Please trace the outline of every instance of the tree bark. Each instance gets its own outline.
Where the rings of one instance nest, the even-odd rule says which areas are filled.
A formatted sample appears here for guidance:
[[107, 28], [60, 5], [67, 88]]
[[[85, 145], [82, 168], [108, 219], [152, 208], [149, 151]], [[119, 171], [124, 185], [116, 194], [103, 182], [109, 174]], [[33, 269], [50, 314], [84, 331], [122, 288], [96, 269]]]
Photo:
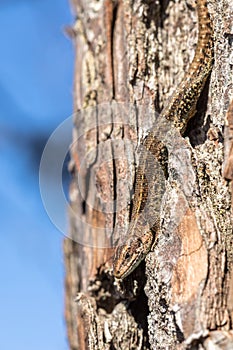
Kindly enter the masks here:
[[[195, 117], [191, 120], [179, 146], [169, 160], [169, 175], [161, 208], [162, 228], [155, 246], [141, 265], [123, 282], [116, 282], [112, 275], [112, 259], [116, 243], [126, 235], [132, 208], [131, 196], [133, 192], [137, 160], [137, 147], [155, 121], [162, 108], [183, 77], [194, 54], [197, 36], [197, 14], [194, 0], [161, 1], [141, 0], [71, 0], [77, 18], [72, 31], [76, 50], [74, 89], [74, 128], [70, 167], [73, 177], [70, 189], [70, 237], [64, 240], [64, 254], [66, 274], [65, 285], [65, 311], [70, 349], [233, 349], [233, 271], [233, 249], [231, 197], [233, 172], [232, 162], [233, 104], [232, 72], [233, 58], [233, 5], [231, 0], [208, 0], [208, 7], [214, 24], [215, 46], [214, 68], [199, 100]], [[178, 184], [183, 180], [183, 188]]]

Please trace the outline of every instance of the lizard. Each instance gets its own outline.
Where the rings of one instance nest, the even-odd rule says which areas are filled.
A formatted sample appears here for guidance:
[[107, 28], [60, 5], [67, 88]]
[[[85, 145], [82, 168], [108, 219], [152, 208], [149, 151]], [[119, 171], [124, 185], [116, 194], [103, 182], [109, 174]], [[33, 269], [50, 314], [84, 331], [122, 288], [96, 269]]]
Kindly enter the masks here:
[[[162, 160], [166, 151], [165, 145], [157, 136], [157, 126], [155, 126], [149, 132], [142, 142], [139, 154], [139, 164], [136, 172], [135, 191], [133, 202], [133, 207], [131, 219], [126, 236], [125, 241], [117, 246], [113, 260], [113, 275], [118, 279], [123, 279], [129, 275], [141, 262], [146, 256], [151, 249], [159, 232], [160, 227], [159, 222], [159, 208], [161, 204], [162, 195], [165, 189], [160, 170], [165, 167]], [[197, 0], [198, 30], [198, 39], [194, 57], [184, 77], [159, 115], [164, 125], [167, 124], [174, 127], [182, 136], [186, 129], [188, 121], [196, 114], [196, 105], [213, 65], [213, 29], [207, 5], [206, 0]], [[161, 164], [161, 169], [158, 166], [152, 167], [152, 158]]]

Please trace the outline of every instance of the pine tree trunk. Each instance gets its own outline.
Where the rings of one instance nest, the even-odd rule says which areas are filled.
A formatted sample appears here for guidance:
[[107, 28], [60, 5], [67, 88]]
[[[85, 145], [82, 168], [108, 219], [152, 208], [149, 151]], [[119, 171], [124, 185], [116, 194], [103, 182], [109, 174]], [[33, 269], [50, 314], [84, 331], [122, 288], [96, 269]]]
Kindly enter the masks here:
[[[232, 164], [233, 96], [232, 81], [233, 5], [231, 0], [208, 0], [208, 6], [214, 26], [215, 38], [215, 50], [214, 67], [197, 105], [197, 113], [190, 122], [181, 143], [181, 147], [169, 162], [169, 174], [161, 208], [162, 228], [156, 244], [143, 263], [130, 276], [120, 283], [115, 281], [112, 274], [112, 259], [117, 241], [126, 235], [132, 208], [131, 196], [133, 192], [137, 160], [137, 147], [155, 121], [158, 114], [181, 80], [194, 55], [197, 37], [197, 21], [196, 4], [194, 0], [157, 1], [145, 0], [72, 0], [76, 19], [73, 29], [76, 54], [74, 85], [74, 128], [70, 167], [73, 177], [70, 189], [70, 237], [64, 240], [64, 250], [66, 277], [65, 311], [70, 349], [222, 349], [233, 349], [233, 333], [232, 329], [233, 313], [233, 248], [231, 198], [233, 170]], [[184, 179], [182, 190], [177, 183]]]

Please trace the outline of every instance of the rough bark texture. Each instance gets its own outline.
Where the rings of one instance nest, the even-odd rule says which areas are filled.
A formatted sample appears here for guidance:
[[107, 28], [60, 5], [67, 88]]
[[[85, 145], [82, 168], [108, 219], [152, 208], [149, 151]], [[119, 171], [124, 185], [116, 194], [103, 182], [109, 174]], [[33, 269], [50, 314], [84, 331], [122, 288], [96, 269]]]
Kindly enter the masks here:
[[[205, 88], [198, 104], [198, 112], [189, 125], [181, 150], [169, 158], [169, 174], [161, 210], [162, 231], [153, 250], [137, 270], [122, 283], [117, 283], [112, 276], [111, 263], [115, 242], [126, 234], [131, 210], [130, 202], [133, 189], [137, 157], [135, 152], [141, 139], [156, 120], [156, 115], [161, 109], [182, 78], [194, 54], [197, 35], [197, 19], [194, 0], [161, 1], [141, 0], [72, 0], [73, 9], [77, 16], [73, 30], [76, 53], [74, 92], [74, 140], [71, 150], [72, 160], [70, 166], [73, 176], [70, 188], [70, 237], [64, 241], [64, 251], [66, 274], [65, 313], [71, 350], [94, 349], [233, 349], [233, 271], [232, 222], [231, 203], [232, 157], [233, 107], [231, 103], [233, 96], [232, 72], [233, 58], [233, 0], [209, 0], [208, 4], [215, 30], [215, 62], [211, 77]], [[186, 178], [182, 190], [179, 185], [179, 178]], [[185, 208], [181, 216], [181, 208]]]

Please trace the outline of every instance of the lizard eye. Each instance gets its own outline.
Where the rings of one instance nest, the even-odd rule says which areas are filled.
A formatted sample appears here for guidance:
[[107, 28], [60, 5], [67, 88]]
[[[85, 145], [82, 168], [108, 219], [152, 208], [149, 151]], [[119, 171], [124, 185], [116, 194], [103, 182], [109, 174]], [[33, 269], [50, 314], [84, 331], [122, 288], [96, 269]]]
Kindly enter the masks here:
[[125, 253], [125, 259], [127, 259], [127, 261], [130, 257], [130, 255], [128, 251]]

